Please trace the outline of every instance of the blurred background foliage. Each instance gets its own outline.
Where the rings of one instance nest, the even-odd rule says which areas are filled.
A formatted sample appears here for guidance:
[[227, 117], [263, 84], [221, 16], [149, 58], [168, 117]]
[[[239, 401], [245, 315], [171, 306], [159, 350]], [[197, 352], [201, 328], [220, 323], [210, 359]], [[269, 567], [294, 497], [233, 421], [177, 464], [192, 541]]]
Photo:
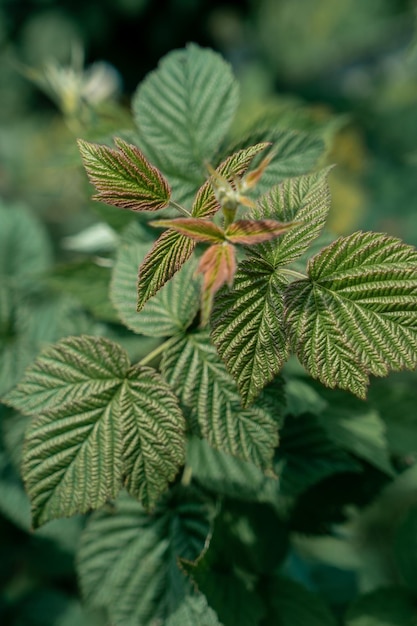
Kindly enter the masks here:
[[[119, 233], [133, 217], [94, 202], [74, 144], [75, 136], [105, 142], [115, 133], [131, 133], [130, 99], [138, 83], [168, 51], [192, 41], [218, 49], [232, 65], [241, 83], [241, 108], [232, 132], [237, 142], [254, 124], [273, 121], [282, 127], [305, 130], [324, 139], [327, 146], [326, 162], [338, 164], [331, 173], [332, 207], [329, 230], [337, 235], [361, 228], [389, 232], [417, 245], [417, 6], [413, 0], [249, 0], [239, 2], [199, 0], [0, 0], [0, 393], [12, 385], [42, 346], [65, 335], [84, 332], [106, 335], [121, 342], [135, 360], [154, 346], [121, 326], [107, 295], [113, 253]], [[417, 573], [416, 536], [417, 380], [415, 374], [391, 376], [387, 381], [375, 381], [368, 405], [333, 397], [304, 378], [292, 362], [287, 368], [288, 413], [300, 418], [285, 425], [276, 469], [284, 459], [280, 512], [285, 511], [284, 572], [323, 597], [339, 616], [360, 591], [370, 593], [351, 604], [346, 623], [350, 626], [380, 625], [375, 608], [392, 595], [393, 618], [383, 614], [388, 626], [414, 624]], [[0, 622], [14, 626], [66, 626], [105, 623], [99, 615], [86, 614], [77, 599], [74, 552], [83, 519], [53, 523], [34, 535], [30, 531], [29, 510], [18, 472], [25, 419], [0, 405], [1, 429], [0, 456]], [[266, 503], [277, 500], [269, 482], [237, 465], [232, 476], [245, 476], [235, 489], [261, 494]], [[195, 474], [206, 489], [225, 490], [226, 498], [237, 494], [222, 484], [222, 477], [199, 469], [201, 454], [215, 454], [200, 447], [190, 456]], [[298, 626], [289, 616], [284, 625]], [[293, 547], [288, 551], [289, 531]]]

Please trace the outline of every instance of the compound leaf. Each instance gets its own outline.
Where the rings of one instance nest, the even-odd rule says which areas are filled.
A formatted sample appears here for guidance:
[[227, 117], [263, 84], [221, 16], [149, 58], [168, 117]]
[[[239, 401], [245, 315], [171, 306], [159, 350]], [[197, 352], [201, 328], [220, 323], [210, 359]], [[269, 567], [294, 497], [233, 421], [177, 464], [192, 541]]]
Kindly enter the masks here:
[[179, 557], [194, 561], [202, 551], [210, 531], [213, 512], [210, 504], [192, 490], [180, 491], [175, 490], [156, 507], [152, 515], [148, 515], [138, 502], [124, 494], [116, 502], [112, 509], [96, 512], [91, 518], [82, 536], [78, 562], [78, 567], [82, 592], [89, 605], [107, 608], [111, 622], [131, 626], [154, 623], [166, 623], [167, 618], [179, 608], [189, 592], [187, 581], [176, 564]]
[[341, 237], [310, 260], [308, 266], [309, 279], [295, 282], [288, 286], [285, 297], [286, 309], [286, 321], [293, 349], [310, 374], [329, 387], [338, 387], [349, 390], [361, 398], [365, 398], [369, 375], [385, 376], [389, 370], [413, 369], [417, 363], [417, 250], [395, 238], [383, 234], [358, 232], [346, 237]]
[[151, 506], [173, 477], [184, 460], [185, 444], [183, 435], [184, 421], [176, 400], [169, 388], [153, 370], [137, 366], [130, 368], [126, 353], [117, 345], [103, 338], [82, 336], [65, 339], [47, 349], [27, 371], [20, 384], [6, 396], [5, 401], [22, 412], [36, 416], [30, 423], [26, 437], [23, 460], [23, 475], [32, 505], [33, 524], [37, 526], [53, 518], [67, 516], [101, 506], [107, 500], [116, 496], [123, 482], [127, 483], [129, 489], [147, 507]]
[[150, 164], [140, 150], [135, 146], [127, 143], [120, 139], [115, 140], [117, 150], [104, 145], [95, 144], [79, 139], [78, 144], [85, 168], [91, 183], [95, 186], [98, 192], [93, 198], [104, 203], [135, 211], [155, 211], [168, 205], [171, 193], [169, 185], [158, 169]]
[[191, 44], [184, 49], [171, 52], [160, 62], [159, 67], [142, 82], [133, 98], [133, 112], [139, 131], [141, 145], [148, 156], [166, 175], [175, 188], [177, 182], [189, 182], [199, 185], [203, 182], [206, 162], [211, 160], [229, 127], [238, 103], [238, 87], [229, 65], [216, 52]]
[[260, 402], [249, 409], [242, 409], [238, 392], [232, 379], [227, 373], [224, 365], [218, 356], [215, 347], [210, 343], [207, 333], [201, 332], [179, 336], [164, 353], [162, 364], [163, 373], [170, 385], [176, 389], [182, 402], [191, 410], [198, 424], [202, 436], [215, 448], [229, 454], [254, 463], [263, 469], [271, 468], [274, 449], [278, 443], [278, 425], [272, 410]]
[[212, 331], [212, 339], [229, 372], [235, 380], [245, 406], [254, 400], [264, 386], [274, 378], [288, 357], [288, 341], [283, 325], [283, 294], [288, 280], [260, 259], [241, 262], [236, 274], [232, 290], [223, 290], [216, 299], [213, 313], [211, 317]]

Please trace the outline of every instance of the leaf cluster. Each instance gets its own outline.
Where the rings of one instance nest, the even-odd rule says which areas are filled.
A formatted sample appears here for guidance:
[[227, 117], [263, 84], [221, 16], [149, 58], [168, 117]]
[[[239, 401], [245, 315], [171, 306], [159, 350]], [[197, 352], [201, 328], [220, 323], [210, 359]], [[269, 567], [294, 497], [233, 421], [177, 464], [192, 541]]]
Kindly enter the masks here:
[[[402, 435], [414, 426], [404, 419], [396, 431], [378, 390], [365, 400], [371, 377], [384, 377], [394, 370], [414, 370], [417, 362], [417, 251], [385, 233], [357, 232], [322, 244], [323, 233], [330, 208], [329, 167], [323, 167], [324, 145], [315, 135], [275, 127], [256, 129], [237, 145], [228, 134], [238, 103], [238, 86], [228, 65], [216, 53], [192, 45], [168, 55], [138, 88], [132, 104], [137, 129], [129, 140], [115, 139], [115, 147], [78, 140], [83, 163], [100, 201], [133, 212], [132, 222], [120, 233], [111, 271], [92, 269], [92, 259], [86, 262], [100, 298], [94, 298], [77, 275], [80, 265], [63, 271], [86, 321], [69, 332], [59, 324], [32, 338], [29, 317], [37, 317], [39, 303], [32, 308], [33, 275], [46, 272], [51, 263], [44, 236], [24, 210], [0, 209], [0, 221], [17, 254], [0, 254], [0, 272], [6, 276], [0, 312], [4, 351], [1, 390], [0, 508], [27, 533], [29, 515], [27, 501], [16, 468], [20, 466], [35, 528], [58, 518], [86, 515], [76, 559], [80, 586], [87, 605], [114, 623], [132, 626], [203, 624], [209, 626], [336, 625], [338, 606], [330, 607], [298, 582], [307, 570], [290, 572], [303, 550], [313, 557], [322, 538], [337, 548], [330, 563], [373, 580], [372, 564], [379, 559], [388, 593], [377, 590], [359, 598], [342, 618], [347, 626], [376, 622], [384, 606], [392, 623], [413, 624], [416, 562], [410, 550], [416, 525], [412, 469], [400, 474], [415, 444]], [[59, 297], [48, 319], [72, 319], [75, 304]], [[385, 503], [399, 502], [399, 514], [383, 519]], [[340, 512], [349, 504], [365, 507], [351, 520]], [[409, 389], [398, 389], [399, 402], [409, 403]], [[364, 506], [387, 484], [373, 507]], [[333, 530], [343, 523], [344, 542]], [[155, 241], [155, 226], [167, 229]], [[360, 546], [366, 536], [370, 558]]]

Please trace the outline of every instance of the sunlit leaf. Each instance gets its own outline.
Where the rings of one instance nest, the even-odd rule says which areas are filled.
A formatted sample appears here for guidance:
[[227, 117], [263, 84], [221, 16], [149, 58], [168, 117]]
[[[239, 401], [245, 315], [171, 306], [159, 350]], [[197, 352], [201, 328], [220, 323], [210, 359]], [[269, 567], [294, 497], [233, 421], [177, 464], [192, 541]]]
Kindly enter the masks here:
[[358, 232], [346, 237], [342, 237], [316, 255], [308, 264], [308, 279], [293, 282], [286, 290], [286, 321], [293, 349], [309, 373], [327, 386], [346, 389], [361, 397], [365, 397], [370, 374], [384, 377], [390, 370], [413, 369], [417, 364], [417, 251], [399, 240], [382, 234]]
[[137, 147], [127, 143], [120, 139], [115, 140], [117, 150], [104, 145], [94, 144], [79, 139], [78, 143], [83, 162], [91, 183], [95, 186], [98, 192], [93, 198], [104, 203], [135, 211], [155, 211], [168, 205], [171, 192], [169, 185], [158, 169], [149, 163], [144, 155]]
[[149, 249], [149, 244], [140, 240], [138, 229], [136, 225], [128, 230], [122, 240], [117, 255], [113, 271], [111, 287], [111, 298], [115, 308], [124, 324], [134, 332], [153, 337], [167, 337], [186, 329], [194, 318], [198, 310], [199, 302], [199, 282], [194, 276], [196, 263], [190, 260], [185, 265], [154, 297], [148, 301], [142, 310], [138, 314], [137, 307], [137, 282], [138, 268]]
[[185, 49], [171, 52], [161, 61], [157, 69], [148, 75], [140, 85], [133, 99], [133, 112], [139, 131], [140, 144], [147, 156], [165, 174], [175, 190], [184, 182], [199, 186], [203, 183], [205, 172], [205, 161], [211, 161], [233, 118], [238, 101], [238, 88], [230, 67], [217, 53], [190, 43]]
[[137, 310], [140, 312], [146, 303], [184, 264], [190, 257], [195, 247], [196, 243], [189, 238], [174, 231], [168, 230], [161, 235], [147, 254], [139, 268], [138, 284], [137, 289]]
[[27, 371], [20, 384], [6, 396], [5, 401], [24, 413], [37, 416], [30, 423], [26, 437], [23, 462], [23, 475], [32, 506], [33, 524], [37, 526], [53, 518], [67, 516], [101, 506], [107, 499], [115, 497], [124, 482], [146, 507], [152, 506], [174, 477], [184, 460], [185, 450], [183, 434], [184, 422], [174, 394], [158, 374], [150, 368], [130, 365], [126, 353], [116, 344], [102, 338], [82, 336], [68, 338], [47, 349]]
[[169, 384], [176, 390], [181, 400], [194, 414], [202, 435], [212, 447], [247, 461], [251, 461], [263, 469], [271, 468], [274, 449], [278, 443], [278, 420], [282, 410], [280, 405], [276, 402], [274, 411], [263, 398], [249, 409], [242, 409], [240, 398], [235, 385], [218, 356], [214, 347], [210, 342], [206, 332], [194, 332], [177, 338], [164, 353], [162, 363], [162, 371]]
[[286, 277], [282, 276], [265, 263], [257, 259], [241, 262], [235, 277], [233, 289], [229, 291], [223, 290], [216, 299], [213, 313], [211, 319], [213, 341], [228, 370], [237, 383], [244, 405], [253, 401], [265, 385], [275, 377], [288, 357], [288, 338], [283, 327], [283, 295], [287, 282]]

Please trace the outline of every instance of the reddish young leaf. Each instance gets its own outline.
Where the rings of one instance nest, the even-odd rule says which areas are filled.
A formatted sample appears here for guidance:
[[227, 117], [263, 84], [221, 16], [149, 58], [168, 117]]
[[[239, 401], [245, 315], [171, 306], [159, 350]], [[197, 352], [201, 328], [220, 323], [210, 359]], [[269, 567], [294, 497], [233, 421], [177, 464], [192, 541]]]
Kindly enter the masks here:
[[157, 168], [151, 165], [141, 151], [135, 146], [129, 144], [120, 139], [115, 139], [117, 150], [104, 145], [95, 144], [79, 139], [78, 144], [84, 165], [90, 181], [96, 188], [98, 192], [93, 198], [104, 203], [135, 211], [155, 211], [168, 205], [171, 193], [168, 183]]
[[176, 218], [178, 219], [166, 220], [158, 220], [150, 222], [151, 226], [169, 228], [198, 242], [217, 243], [225, 241], [225, 235], [222, 229], [212, 222], [205, 219], [193, 218]]
[[294, 223], [284, 223], [274, 220], [267, 220], [254, 221], [252, 220], [238, 220], [232, 223], [226, 230], [226, 236], [227, 240], [235, 244], [251, 245], [261, 243], [272, 239], [286, 232], [293, 227]]
[[[227, 182], [233, 181], [236, 177], [240, 177], [244, 175], [254, 157], [269, 146], [269, 143], [263, 142], [238, 151], [227, 158], [215, 169], [216, 173]], [[192, 215], [195, 217], [209, 217], [213, 215], [221, 208], [219, 203], [216, 198], [212, 183], [212, 176], [201, 186], [195, 198], [192, 209]]]
[[233, 283], [236, 268], [235, 247], [227, 243], [213, 245], [206, 250], [200, 260], [197, 272], [203, 274], [201, 317], [201, 325], [205, 326], [208, 322], [215, 293], [226, 283], [231, 287]]

